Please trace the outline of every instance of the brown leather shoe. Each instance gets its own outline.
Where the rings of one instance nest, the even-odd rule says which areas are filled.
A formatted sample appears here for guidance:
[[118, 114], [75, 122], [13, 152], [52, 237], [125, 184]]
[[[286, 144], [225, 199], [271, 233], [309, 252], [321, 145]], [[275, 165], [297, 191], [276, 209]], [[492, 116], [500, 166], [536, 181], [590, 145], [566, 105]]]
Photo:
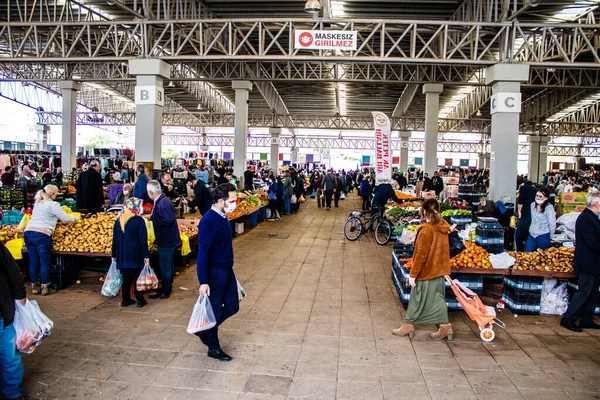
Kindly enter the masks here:
[[392, 334], [396, 336], [403, 337], [408, 336], [411, 338], [413, 338], [415, 334], [414, 325], [410, 324], [403, 324], [400, 328], [392, 330]]
[[429, 334], [431, 338], [441, 340], [446, 338], [449, 342], [453, 340], [453, 332], [451, 324], [447, 323], [449, 324], [440, 324], [439, 329], [437, 332]]

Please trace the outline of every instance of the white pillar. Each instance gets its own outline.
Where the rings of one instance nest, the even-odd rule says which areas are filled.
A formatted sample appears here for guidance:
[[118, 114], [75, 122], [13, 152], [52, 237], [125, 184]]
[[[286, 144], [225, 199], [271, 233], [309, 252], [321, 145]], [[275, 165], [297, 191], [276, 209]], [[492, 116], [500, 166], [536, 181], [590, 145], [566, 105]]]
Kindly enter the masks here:
[[36, 134], [37, 132], [37, 137], [38, 151], [47, 151], [47, 143], [48, 135], [50, 131], [50, 127], [47, 125], [38, 124], [35, 126]]
[[62, 93], [62, 130], [61, 153], [61, 166], [65, 172], [69, 171], [76, 166], [76, 105], [77, 93], [81, 88], [81, 84], [73, 81], [62, 81], [58, 83]]
[[252, 89], [253, 84], [249, 81], [232, 81], [232, 87], [235, 91], [235, 126], [234, 149], [234, 174], [236, 175], [239, 185], [243, 186], [243, 176], [246, 169], [247, 146], [248, 126], [248, 111], [249, 93]]
[[402, 173], [406, 173], [408, 169], [409, 147], [409, 140], [411, 135], [411, 131], [399, 131], [400, 145], [400, 160], [399, 171]]
[[543, 179], [543, 175], [547, 172], [548, 167], [547, 156], [547, 147], [549, 139], [548, 137], [538, 136], [529, 136], [529, 163], [528, 176], [531, 181], [535, 183], [541, 183]]
[[478, 156], [478, 169], [485, 169], [490, 167], [490, 162], [491, 154], [489, 153], [479, 153]]
[[437, 154], [438, 132], [439, 97], [439, 96], [443, 89], [443, 84], [423, 84], [423, 92], [426, 96], [425, 125], [425, 141], [424, 164], [424, 172], [428, 173], [431, 177], [437, 168]]
[[271, 144], [270, 165], [271, 169], [276, 177], [278, 175], [279, 163], [279, 139], [282, 128], [274, 127], [269, 128], [269, 132], [271, 136]]
[[524, 64], [496, 64], [486, 70], [486, 85], [492, 85], [493, 93], [490, 102], [492, 123], [491, 128], [490, 186], [490, 199], [496, 201], [505, 197], [509, 198], [511, 203], [515, 203], [516, 197], [516, 187], [518, 155], [519, 117], [521, 106], [520, 82], [527, 81], [529, 77], [529, 66]]
[[155, 178], [161, 169], [162, 129], [162, 117], [165, 98], [164, 94], [163, 79], [170, 79], [170, 65], [164, 61], [153, 59], [138, 59], [129, 61], [129, 74], [136, 77], [135, 99], [136, 105], [135, 155], [135, 163], [152, 163], [154, 171], [146, 171], [147, 175]]

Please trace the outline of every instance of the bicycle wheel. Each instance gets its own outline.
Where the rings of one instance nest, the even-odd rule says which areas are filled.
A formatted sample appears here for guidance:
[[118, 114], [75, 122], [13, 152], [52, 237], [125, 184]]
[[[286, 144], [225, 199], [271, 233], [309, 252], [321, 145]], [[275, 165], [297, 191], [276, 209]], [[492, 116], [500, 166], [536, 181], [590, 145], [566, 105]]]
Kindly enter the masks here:
[[356, 217], [350, 217], [347, 221], [344, 227], [344, 234], [347, 239], [351, 241], [355, 241], [361, 236], [363, 229], [363, 223], [360, 218]]
[[390, 222], [384, 219], [378, 220], [375, 228], [374, 237], [376, 242], [380, 245], [386, 245], [389, 241], [392, 235], [392, 228]]

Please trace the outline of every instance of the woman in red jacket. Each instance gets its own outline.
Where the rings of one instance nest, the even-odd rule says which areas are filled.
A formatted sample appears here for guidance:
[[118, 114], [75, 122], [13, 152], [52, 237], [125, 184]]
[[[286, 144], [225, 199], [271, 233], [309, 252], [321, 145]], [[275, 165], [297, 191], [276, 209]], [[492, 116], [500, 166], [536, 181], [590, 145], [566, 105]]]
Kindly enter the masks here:
[[425, 221], [418, 230], [409, 281], [412, 288], [410, 299], [403, 325], [391, 333], [397, 336], [414, 336], [414, 324], [420, 323], [427, 324], [439, 324], [439, 331], [430, 335], [433, 339], [445, 339], [452, 340], [453, 333], [452, 328], [448, 321], [448, 312], [445, 297], [445, 285], [444, 276], [451, 273], [449, 239], [450, 226], [440, 215], [438, 200], [428, 199], [422, 205], [420, 212], [421, 221]]

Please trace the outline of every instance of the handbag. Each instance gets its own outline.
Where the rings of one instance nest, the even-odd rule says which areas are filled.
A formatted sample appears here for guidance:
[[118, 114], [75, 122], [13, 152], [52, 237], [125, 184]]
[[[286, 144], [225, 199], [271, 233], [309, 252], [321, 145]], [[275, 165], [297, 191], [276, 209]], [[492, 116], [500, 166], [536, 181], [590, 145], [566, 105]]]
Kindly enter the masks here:
[[275, 193], [273, 192], [269, 192], [268, 196], [268, 200], [271, 201], [276, 201], [277, 199], [277, 197]]

